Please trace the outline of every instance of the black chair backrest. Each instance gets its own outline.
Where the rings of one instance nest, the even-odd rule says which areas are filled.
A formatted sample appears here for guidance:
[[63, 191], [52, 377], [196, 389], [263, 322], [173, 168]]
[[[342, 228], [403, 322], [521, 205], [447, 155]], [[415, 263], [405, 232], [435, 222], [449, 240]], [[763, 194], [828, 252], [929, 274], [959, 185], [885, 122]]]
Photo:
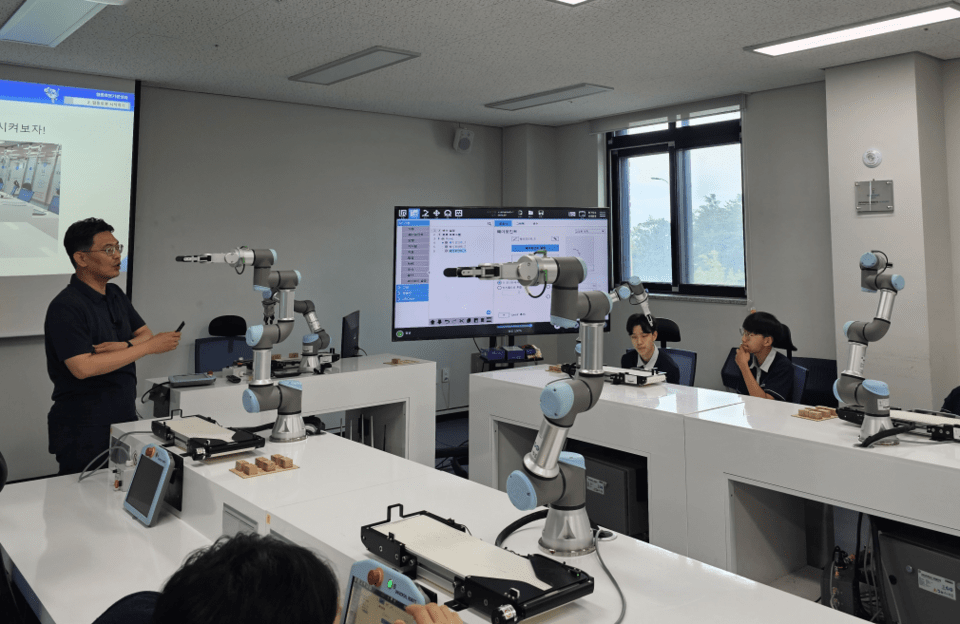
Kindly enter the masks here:
[[668, 318], [657, 318], [657, 329], [658, 339], [662, 348], [666, 348], [666, 342], [681, 342], [681, 336], [678, 324]]
[[8, 474], [8, 470], [6, 462], [1, 451], [0, 454], [0, 491], [2, 491], [4, 487], [7, 480]]
[[833, 392], [833, 385], [838, 376], [837, 360], [818, 358], [798, 357], [793, 360], [794, 364], [803, 367], [808, 370], [804, 395], [805, 404], [818, 405], [837, 408], [838, 402]]
[[240, 336], [245, 334], [247, 329], [246, 321], [242, 317], [234, 315], [227, 315], [214, 318], [209, 324], [208, 331], [211, 336]]
[[775, 338], [773, 345], [774, 348], [782, 349], [786, 351], [788, 359], [792, 360], [792, 352], [797, 351], [797, 347], [793, 344], [790, 330], [788, 326], [781, 323], [781, 333], [779, 337]]

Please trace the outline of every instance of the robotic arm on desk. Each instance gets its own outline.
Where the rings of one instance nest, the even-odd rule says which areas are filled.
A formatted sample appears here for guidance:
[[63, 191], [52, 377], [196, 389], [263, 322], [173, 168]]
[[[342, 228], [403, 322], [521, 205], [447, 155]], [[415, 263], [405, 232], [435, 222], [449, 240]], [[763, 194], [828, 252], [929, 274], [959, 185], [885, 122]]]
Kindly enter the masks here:
[[295, 313], [302, 313], [312, 333], [304, 337], [301, 371], [321, 368], [320, 357], [332, 355], [319, 352], [329, 344], [329, 337], [320, 325], [312, 301], [295, 301], [295, 290], [301, 279], [300, 271], [276, 271], [271, 268], [277, 260], [277, 253], [273, 250], [238, 248], [228, 253], [210, 253], [192, 256], [176, 256], [177, 262], [224, 263], [236, 268], [253, 265], [253, 290], [260, 294], [264, 312], [264, 324], [248, 327], [245, 340], [253, 350], [252, 378], [243, 396], [243, 406], [247, 412], [254, 413], [276, 409], [279, 415], [270, 438], [274, 442], [287, 442], [300, 440], [307, 437], [301, 413], [302, 384], [297, 381], [287, 380], [274, 383], [271, 379], [272, 347], [288, 338], [293, 329]]
[[604, 385], [602, 335], [605, 319], [616, 302], [627, 299], [631, 304], [641, 305], [645, 315], [651, 320], [647, 294], [640, 280], [634, 277], [607, 293], [599, 291], [580, 292], [578, 287], [588, 274], [586, 264], [578, 257], [547, 258], [545, 254], [522, 256], [517, 262], [444, 269], [444, 275], [450, 277], [476, 277], [482, 279], [515, 280], [525, 287], [552, 285], [551, 306], [551, 322], [564, 328], [580, 327], [581, 364], [575, 376], [549, 384], [541, 393], [540, 404], [544, 418], [531, 451], [524, 457], [522, 470], [515, 470], [507, 479], [507, 491], [514, 506], [522, 510], [531, 510], [541, 505], [548, 505], [547, 519], [540, 541], [541, 549], [568, 557], [594, 551], [593, 537], [586, 511], [586, 479], [584, 458], [578, 454], [563, 452], [565, 440], [578, 414], [590, 410], [599, 401]]
[[[839, 401], [855, 411], [864, 413], [859, 439], [863, 442], [880, 433], [894, 428], [889, 415], [889, 388], [883, 381], [865, 379], [863, 375], [866, 351], [870, 342], [876, 342], [883, 338], [889, 329], [893, 306], [897, 293], [906, 286], [903, 276], [886, 272], [892, 265], [885, 253], [875, 250], [862, 255], [860, 259], [861, 287], [864, 292], [880, 292], [878, 309], [872, 321], [849, 321], [844, 326], [844, 333], [849, 342], [849, 358], [847, 367], [834, 384], [834, 394]], [[878, 442], [882, 444], [897, 444], [897, 439], [893, 434]]]

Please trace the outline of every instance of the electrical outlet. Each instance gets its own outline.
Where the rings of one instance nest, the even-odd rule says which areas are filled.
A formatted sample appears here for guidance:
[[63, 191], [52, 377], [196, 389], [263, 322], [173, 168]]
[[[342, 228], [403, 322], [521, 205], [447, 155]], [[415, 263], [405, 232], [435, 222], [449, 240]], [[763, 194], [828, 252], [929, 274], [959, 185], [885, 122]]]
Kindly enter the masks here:
[[446, 383], [450, 381], [450, 372], [449, 368], [446, 368], [446, 367], [441, 369], [441, 381], [442, 383]]

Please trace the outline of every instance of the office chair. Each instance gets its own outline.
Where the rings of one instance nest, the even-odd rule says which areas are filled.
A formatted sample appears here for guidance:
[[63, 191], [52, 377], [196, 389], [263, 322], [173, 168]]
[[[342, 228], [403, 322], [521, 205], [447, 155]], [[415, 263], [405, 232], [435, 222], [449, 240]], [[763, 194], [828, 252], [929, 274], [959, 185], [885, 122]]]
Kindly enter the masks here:
[[209, 338], [198, 338], [195, 343], [195, 372], [217, 371], [229, 366], [239, 359], [252, 359], [252, 348], [245, 342], [246, 323], [242, 317], [231, 315], [217, 317], [212, 320], [208, 326]]
[[781, 334], [774, 339], [773, 346], [775, 348], [785, 350], [788, 358], [792, 363], [792, 352], [797, 351], [797, 347], [792, 342], [791, 332], [788, 326], [781, 323]]
[[55, 214], [59, 214], [60, 202], [60, 196], [58, 195], [52, 199], [50, 204], [48, 208], [49, 211]]
[[34, 192], [30, 189], [24, 188], [26, 186], [22, 187], [18, 196], [19, 199], [25, 202], [30, 202], [33, 196]]
[[837, 360], [807, 357], [798, 357], [793, 360], [794, 365], [798, 365], [808, 370], [807, 374], [804, 395], [806, 404], [827, 406], [837, 408], [838, 402], [832, 389], [838, 375]]
[[680, 385], [693, 386], [695, 377], [697, 361], [697, 353], [693, 351], [678, 349], [664, 349], [676, 363], [679, 369], [680, 376], [678, 381]]
[[803, 403], [806, 381], [808, 375], [808, 371], [806, 368], [795, 363], [791, 363], [794, 370], [794, 375], [793, 394], [791, 402], [801, 404]]
[[681, 334], [677, 323], [670, 319], [657, 317], [657, 331], [660, 348], [668, 352], [677, 364], [680, 370], [679, 385], [692, 386], [695, 378], [697, 358], [697, 352], [682, 349], [668, 348], [667, 342], [681, 342]]
[[3, 456], [2, 452], [0, 452], [0, 491], [2, 491], [4, 487], [8, 477], [8, 468], [5, 460]]

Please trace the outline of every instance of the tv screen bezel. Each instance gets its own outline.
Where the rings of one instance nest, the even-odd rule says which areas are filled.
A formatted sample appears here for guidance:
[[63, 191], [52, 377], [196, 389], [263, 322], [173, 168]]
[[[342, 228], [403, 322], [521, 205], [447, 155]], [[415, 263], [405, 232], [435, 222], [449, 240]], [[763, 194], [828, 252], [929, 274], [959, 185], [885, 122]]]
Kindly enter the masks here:
[[[611, 289], [613, 282], [612, 270], [614, 265], [613, 258], [612, 229], [614, 218], [610, 208], [602, 206], [446, 206], [407, 205], [394, 207], [392, 215], [393, 239], [393, 264], [391, 300], [391, 342], [399, 343], [430, 340], [439, 340], [463, 338], [490, 338], [535, 335], [552, 335], [575, 334], [579, 332], [578, 328], [559, 328], [549, 323], [539, 323], [534, 327], [517, 327], [498, 329], [497, 323], [456, 326], [444, 326], [433, 328], [419, 328], [435, 335], [397, 336], [398, 332], [409, 328], [397, 328], [396, 323], [397, 269], [398, 255], [398, 232], [397, 221], [400, 217], [398, 211], [413, 208], [447, 211], [482, 209], [508, 212], [512, 211], [547, 210], [606, 211], [607, 237], [607, 293]], [[604, 332], [610, 332], [610, 320], [608, 316], [604, 325]]]

